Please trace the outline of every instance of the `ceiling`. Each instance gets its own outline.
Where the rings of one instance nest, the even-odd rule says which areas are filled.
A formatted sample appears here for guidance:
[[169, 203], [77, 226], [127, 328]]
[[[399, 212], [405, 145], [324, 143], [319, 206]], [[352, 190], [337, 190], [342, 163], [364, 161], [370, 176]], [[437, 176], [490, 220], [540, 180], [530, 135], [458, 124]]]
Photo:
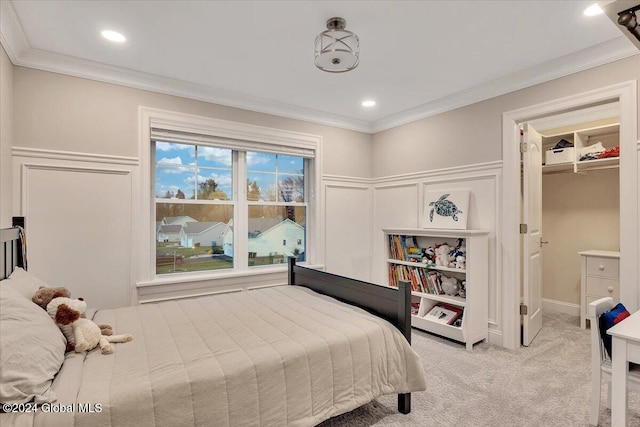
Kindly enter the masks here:
[[[0, 40], [14, 64], [67, 74], [366, 132], [375, 132], [638, 53], [637, 49], [605, 15], [586, 17], [582, 12], [592, 1], [285, 1], [3, 1], [0, 13]], [[314, 68], [314, 39], [333, 15], [346, 18], [348, 28], [360, 37], [360, 65], [350, 73], [332, 74]], [[114, 45], [99, 36], [103, 29], [115, 29], [128, 37], [124, 45]], [[375, 99], [378, 105], [368, 109], [361, 106], [362, 100]]]

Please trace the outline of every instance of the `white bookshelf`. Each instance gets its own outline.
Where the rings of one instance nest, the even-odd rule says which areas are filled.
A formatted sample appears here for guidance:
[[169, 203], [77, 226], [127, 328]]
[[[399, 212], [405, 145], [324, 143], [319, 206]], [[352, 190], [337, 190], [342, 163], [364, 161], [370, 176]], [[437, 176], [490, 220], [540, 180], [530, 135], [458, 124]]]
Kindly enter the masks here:
[[[431, 293], [414, 290], [412, 294], [412, 302], [420, 304], [417, 314], [412, 314], [412, 326], [419, 329], [455, 340], [465, 344], [467, 349], [471, 350], [474, 344], [488, 338], [488, 231], [478, 230], [399, 229], [384, 229], [388, 282], [391, 286], [391, 273], [401, 265], [401, 270], [424, 269], [423, 273], [432, 270], [449, 277], [456, 277], [459, 281], [466, 280], [466, 293], [465, 297]], [[463, 239], [466, 247], [466, 268], [460, 268], [428, 265], [418, 261], [408, 261], [394, 257], [390, 245], [390, 236], [403, 236], [413, 242], [414, 237], [419, 248], [434, 247], [446, 242], [450, 247], [455, 247], [459, 238]], [[444, 303], [462, 309], [462, 323], [458, 326], [439, 323], [424, 316], [438, 303]]]

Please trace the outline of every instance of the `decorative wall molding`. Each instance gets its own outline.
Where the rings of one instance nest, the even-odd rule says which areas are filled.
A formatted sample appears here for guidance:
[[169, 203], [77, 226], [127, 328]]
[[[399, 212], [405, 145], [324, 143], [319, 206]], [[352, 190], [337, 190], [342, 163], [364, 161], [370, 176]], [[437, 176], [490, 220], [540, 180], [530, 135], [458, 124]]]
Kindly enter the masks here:
[[250, 96], [207, 86], [103, 64], [60, 54], [40, 50], [31, 47], [10, 1], [1, 1], [0, 6], [0, 40], [13, 64], [21, 66], [144, 90], [176, 96], [298, 120], [372, 134], [418, 120], [571, 74], [638, 54], [637, 50], [623, 35], [606, 42], [472, 88], [372, 122], [345, 117], [329, 113]]
[[78, 152], [73, 152], [35, 148], [19, 147], [14, 146], [12, 149], [12, 155], [15, 156], [29, 158], [40, 158], [54, 160], [97, 163], [116, 164], [134, 166], [139, 166], [139, 159], [135, 157], [117, 156]]
[[322, 177], [324, 183], [326, 184], [335, 182], [338, 183], [361, 184], [360, 185], [370, 186], [373, 181], [371, 178], [355, 177], [332, 175], [325, 174]]
[[[493, 251], [492, 268], [493, 277], [491, 278], [490, 291], [491, 302], [495, 311], [489, 313], [489, 341], [493, 344], [502, 345], [503, 336], [502, 305], [503, 301], [502, 270], [501, 233], [500, 225], [502, 204], [501, 197], [502, 175], [502, 161], [474, 164], [379, 178], [371, 179], [371, 184], [374, 191], [374, 208], [377, 191], [411, 188], [415, 188], [418, 210], [416, 214], [420, 222], [425, 187], [430, 186], [449, 183], [453, 184], [457, 187], [483, 180], [491, 180], [495, 199], [491, 206], [486, 208], [491, 212], [493, 220], [490, 228], [490, 245]], [[374, 279], [382, 273], [378, 265], [384, 258], [384, 249], [376, 246], [376, 241], [374, 240], [372, 275]], [[375, 218], [372, 233], [374, 237], [378, 231], [376, 227], [378, 222]]]
[[[120, 278], [113, 283], [108, 281], [108, 276], [103, 275], [96, 281], [70, 281], [68, 286], [82, 291], [85, 297], [94, 297], [94, 304], [109, 306], [138, 303], [134, 293], [134, 258], [136, 253], [132, 233], [126, 230], [134, 229], [132, 206], [136, 197], [134, 193], [137, 171], [136, 164], [107, 164], [100, 162], [80, 161], [77, 155], [70, 160], [65, 156], [50, 156], [45, 158], [43, 153], [33, 156], [31, 152], [17, 150], [21, 155], [13, 155], [13, 178], [18, 190], [14, 193], [14, 214], [28, 217], [27, 224], [31, 224], [31, 235], [41, 243], [36, 253], [40, 253], [40, 260], [53, 256], [59, 260], [52, 264], [40, 263], [39, 268], [51, 273], [60, 268], [85, 268], [84, 264], [76, 267], [74, 253], [81, 258], [90, 259], [94, 264], [101, 263], [100, 258], [91, 258], [93, 250], [104, 255], [110, 253], [119, 254], [123, 259], [119, 261], [117, 270], [110, 270], [110, 274]], [[112, 208], [112, 213], [118, 211], [119, 218], [115, 219], [114, 225], [122, 235], [110, 248], [104, 247], [105, 242], [90, 239], [82, 243], [82, 249], [77, 246], [78, 240], [74, 238], [50, 241], [51, 234], [44, 230], [42, 224], [49, 221], [58, 233], [62, 231], [76, 235], [91, 234], [92, 217], [80, 214], [87, 211], [102, 212], [100, 202], [117, 201], [117, 208]], [[57, 212], [58, 218], [50, 218], [51, 213], [33, 204], [34, 200], [40, 200], [39, 205], [48, 206], [38, 194], [44, 191], [42, 185], [59, 181], [63, 175], [62, 181], [94, 196], [100, 203], [90, 203], [85, 208], [83, 195], [68, 191], [66, 187], [60, 189], [60, 195], [54, 195], [58, 208], [51, 210]], [[66, 217], [66, 211], [79, 213], [72, 222], [55, 223]], [[55, 245], [55, 253], [43, 256], [40, 248]], [[109, 223], [111, 216], [97, 218], [103, 224]], [[102, 235], [118, 235], [100, 228]], [[113, 290], [105, 293], [104, 285], [113, 286]], [[96, 285], [101, 280], [108, 282]]]
[[370, 267], [374, 259], [372, 255], [371, 234], [373, 216], [371, 184], [369, 180], [353, 179], [349, 178], [343, 179], [334, 176], [323, 180], [323, 198], [324, 202], [322, 223], [325, 231], [323, 235], [323, 257], [325, 265], [334, 273], [365, 281], [371, 281], [370, 273]]
[[425, 104], [417, 107], [377, 121], [373, 123], [371, 133], [376, 133], [406, 124], [421, 119], [439, 114], [489, 99], [579, 72], [602, 65], [629, 57], [640, 53], [634, 46], [629, 44], [624, 35], [600, 44], [530, 68], [509, 75], [469, 89]]
[[370, 179], [373, 185], [387, 184], [391, 182], [431, 179], [439, 177], [447, 177], [452, 178], [457, 175], [473, 173], [482, 173], [487, 172], [491, 173], [496, 170], [501, 170], [502, 166], [502, 160], [496, 161], [451, 167], [411, 173], [376, 178]]

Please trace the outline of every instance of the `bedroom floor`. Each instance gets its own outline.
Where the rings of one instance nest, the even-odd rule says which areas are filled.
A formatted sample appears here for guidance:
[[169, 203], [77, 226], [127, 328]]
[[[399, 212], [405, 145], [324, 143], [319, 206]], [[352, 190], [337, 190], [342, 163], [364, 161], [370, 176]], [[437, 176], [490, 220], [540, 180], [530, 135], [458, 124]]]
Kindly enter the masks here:
[[[475, 346], [473, 352], [467, 352], [462, 345], [413, 329], [413, 346], [421, 356], [427, 377], [427, 391], [412, 394], [412, 412], [408, 416], [396, 412], [396, 396], [385, 396], [351, 412], [325, 421], [319, 427], [352, 426], [394, 426], [399, 425], [422, 426], [587, 426], [591, 385], [590, 364], [590, 331], [579, 329], [579, 317], [553, 312], [544, 312], [543, 328], [530, 347], [512, 351], [482, 343]], [[631, 391], [629, 395], [629, 425], [640, 425], [640, 393]], [[610, 410], [606, 408], [606, 386], [603, 385], [601, 397], [600, 426], [610, 427]]]

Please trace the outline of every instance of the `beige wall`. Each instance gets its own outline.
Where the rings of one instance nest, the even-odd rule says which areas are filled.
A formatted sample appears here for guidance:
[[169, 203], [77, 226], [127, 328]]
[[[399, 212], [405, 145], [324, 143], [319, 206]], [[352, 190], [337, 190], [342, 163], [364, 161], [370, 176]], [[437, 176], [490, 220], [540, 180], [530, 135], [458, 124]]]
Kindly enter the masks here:
[[[640, 79], [640, 54], [631, 57], [548, 82], [514, 92], [458, 109], [427, 118], [373, 135], [373, 177], [379, 177], [494, 161], [502, 159], [502, 113], [517, 109], [626, 81]], [[640, 115], [638, 121], [640, 127]]]
[[12, 205], [12, 172], [11, 149], [13, 137], [13, 83], [14, 77], [13, 70], [13, 66], [3, 47], [0, 44], [0, 228], [11, 227]]
[[585, 174], [565, 173], [543, 175], [543, 194], [542, 198], [543, 220], [543, 239], [550, 242], [544, 247], [543, 270], [543, 298], [573, 304], [580, 304], [580, 257], [577, 252], [594, 249], [620, 251], [620, 225], [619, 208], [620, 198], [618, 169], [589, 171]]
[[367, 134], [198, 101], [140, 90], [16, 66], [14, 70], [15, 145], [22, 147], [121, 156], [138, 157], [138, 107], [142, 106], [253, 124], [319, 135], [323, 137], [323, 174], [370, 178], [372, 152], [370, 144], [371, 137]]

